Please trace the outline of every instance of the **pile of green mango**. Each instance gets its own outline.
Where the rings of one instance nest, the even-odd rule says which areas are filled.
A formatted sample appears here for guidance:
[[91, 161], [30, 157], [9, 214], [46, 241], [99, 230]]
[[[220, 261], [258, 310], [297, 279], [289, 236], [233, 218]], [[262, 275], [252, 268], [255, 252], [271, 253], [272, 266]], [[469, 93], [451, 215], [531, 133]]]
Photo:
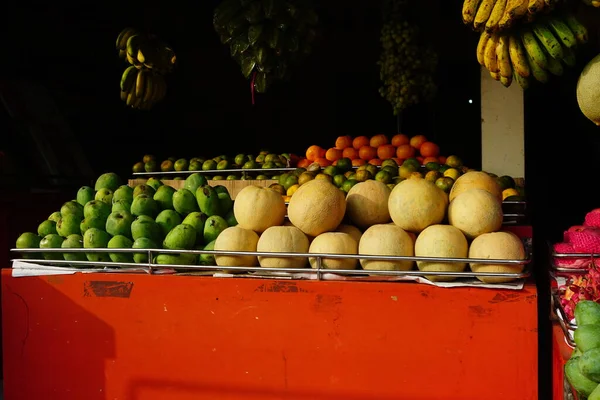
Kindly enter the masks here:
[[216, 31], [220, 36], [221, 42], [229, 46], [231, 55], [240, 66], [242, 74], [247, 78], [252, 77], [253, 88], [260, 93], [264, 93], [273, 81], [289, 78], [289, 66], [310, 52], [312, 43], [316, 36], [315, 26], [318, 21], [318, 17], [308, 0], [223, 0], [216, 8], [213, 17], [213, 24]]
[[580, 399], [596, 400], [600, 400], [600, 304], [593, 301], [581, 300], [576, 306], [574, 313], [577, 325], [577, 328], [574, 333], [574, 339], [576, 347], [565, 366], [565, 374], [570, 384], [578, 393]]
[[[153, 178], [133, 188], [122, 184], [120, 179], [115, 173], [106, 173], [98, 178], [94, 188], [86, 186], [80, 188], [75, 199], [64, 204], [59, 211], [53, 213], [38, 226], [37, 233], [27, 231], [18, 237], [16, 248], [108, 248], [160, 249], [187, 250], [213, 250], [215, 241], [219, 234], [228, 227], [237, 225], [233, 212], [233, 201], [226, 187], [208, 185], [207, 179], [199, 173], [192, 174], [185, 180], [183, 188], [177, 190]], [[24, 258], [41, 258], [54, 260], [135, 263], [145, 263], [149, 262], [147, 253], [57, 253], [23, 253]], [[215, 265], [214, 256], [206, 254], [199, 255], [185, 254], [157, 254], [153, 261], [158, 264], [199, 265]]]

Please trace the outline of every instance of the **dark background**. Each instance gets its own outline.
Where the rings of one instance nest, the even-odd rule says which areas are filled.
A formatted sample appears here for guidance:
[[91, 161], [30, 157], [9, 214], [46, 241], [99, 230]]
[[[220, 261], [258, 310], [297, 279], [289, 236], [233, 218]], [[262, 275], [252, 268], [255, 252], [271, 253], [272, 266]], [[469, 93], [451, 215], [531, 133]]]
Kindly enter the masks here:
[[[275, 85], [252, 106], [249, 85], [212, 28], [212, 12], [217, 1], [186, 2], [130, 1], [113, 4], [58, 2], [33, 7], [27, 2], [4, 1], [2, 31], [4, 56], [0, 68], [0, 90], [4, 106], [0, 112], [0, 186], [4, 251], [22, 230], [34, 230], [38, 222], [72, 196], [79, 185], [91, 183], [101, 172], [114, 171], [127, 179], [132, 165], [148, 152], [160, 158], [206, 156], [254, 152], [266, 147], [273, 151], [303, 153], [311, 143], [330, 148], [338, 135], [396, 134], [399, 121], [392, 115], [390, 105], [378, 95], [379, 30], [382, 16], [379, 0], [317, 1], [323, 34], [307, 61], [294, 69], [292, 82]], [[546, 240], [558, 241], [567, 227], [581, 222], [586, 211], [600, 206], [597, 193], [597, 161], [600, 154], [599, 130], [580, 113], [575, 99], [575, 86], [580, 69], [599, 51], [597, 30], [590, 30], [591, 43], [578, 54], [579, 65], [545, 85], [535, 85], [525, 93], [525, 116], [527, 197], [535, 231], [537, 276], [540, 287], [546, 289], [548, 284], [544, 270]], [[410, 135], [423, 134], [440, 145], [444, 154], [460, 154], [470, 167], [481, 167], [480, 71], [474, 55], [478, 36], [460, 23], [461, 1], [416, 1], [422, 30], [439, 54], [438, 80], [439, 93], [434, 103], [409, 109], [402, 117], [399, 131]], [[119, 80], [126, 65], [115, 50], [115, 38], [126, 25], [155, 33], [170, 43], [177, 53], [178, 66], [168, 78], [168, 96], [151, 111], [130, 110], [119, 98]], [[540, 350], [542, 382], [549, 382], [549, 347], [542, 333]], [[547, 332], [547, 302], [542, 291], [540, 302], [540, 332]], [[598, 25], [598, 12], [588, 7], [580, 12], [590, 27]], [[540, 398], [546, 398], [545, 384], [541, 383]]]

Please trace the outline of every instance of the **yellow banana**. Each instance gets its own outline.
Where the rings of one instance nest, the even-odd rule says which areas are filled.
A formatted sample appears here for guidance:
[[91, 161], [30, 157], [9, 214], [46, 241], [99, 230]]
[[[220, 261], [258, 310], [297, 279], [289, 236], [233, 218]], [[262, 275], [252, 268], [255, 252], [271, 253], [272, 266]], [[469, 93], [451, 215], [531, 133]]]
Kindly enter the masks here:
[[153, 74], [149, 73], [148, 73], [146, 77], [146, 86], [144, 91], [143, 102], [145, 103], [149, 102], [152, 98], [153, 93], [155, 89], [154, 86]]
[[127, 92], [128, 92], [135, 82], [136, 81], [137, 71], [134, 66], [129, 66], [123, 73], [121, 78], [120, 87], [122, 91]]
[[520, 75], [522, 77], [530, 77], [530, 70], [525, 50], [523, 46], [519, 37], [513, 34], [509, 38], [509, 53], [512, 66], [516, 74]]
[[117, 37], [116, 46], [118, 50], [125, 50], [127, 41], [131, 36], [137, 33], [135, 29], [131, 28], [127, 28], [123, 29]]
[[126, 53], [125, 58], [126, 56], [126, 60], [130, 63], [128, 64], [134, 64], [134, 60], [132, 56]]
[[513, 76], [514, 80], [518, 83], [520, 87], [524, 90], [529, 88], [529, 79], [528, 77], [524, 77], [516, 73]]
[[511, 78], [513, 73], [510, 59], [509, 50], [509, 36], [505, 35], [499, 36], [498, 43], [496, 49], [497, 60], [499, 71], [501, 76], [505, 78]]
[[490, 34], [486, 32], [482, 32], [477, 46], [477, 50], [476, 52], [478, 63], [483, 66], [485, 65], [484, 61], [484, 57], [486, 45], [491, 36]]
[[140, 70], [137, 75], [136, 84], [136, 97], [141, 99], [143, 98], [146, 85], [146, 77], [147, 71], [145, 70]]
[[131, 106], [135, 103], [136, 99], [135, 94], [135, 90], [132, 90], [128, 95], [126, 102], [127, 107], [128, 106]]
[[510, 19], [514, 21], [519, 19], [525, 16], [528, 11], [529, 0], [516, 0], [511, 6], [510, 10], [509, 8], [509, 13]]
[[464, 0], [462, 10], [462, 17], [464, 24], [470, 25], [473, 24], [480, 0]]
[[146, 60], [146, 58], [142, 52], [142, 51], [140, 48], [137, 53], [136, 57], [139, 63], [144, 64]]
[[485, 25], [485, 30], [488, 32], [493, 32], [497, 29], [499, 22], [503, 15], [507, 4], [507, 0], [497, 0], [494, 6], [491, 14]]
[[527, 30], [522, 33], [522, 42], [527, 54], [535, 64], [537, 64], [540, 68], [545, 69], [547, 68], [547, 59], [545, 54], [535, 36], [531, 31]]
[[512, 76], [508, 77], [500, 76], [500, 81], [502, 84], [504, 86], [508, 88], [512, 83]]
[[497, 81], [500, 81], [501, 77], [499, 73], [497, 72], [491, 72], [490, 70], [490, 74], [493, 79]]
[[126, 91], [120, 91], [120, 97], [122, 101], [126, 101], [129, 93]]
[[475, 17], [474, 24], [474, 29], [478, 30], [485, 25], [489, 18], [492, 12], [496, 0], [482, 0], [481, 4], [480, 4]]
[[496, 47], [498, 43], [498, 34], [493, 34], [491, 38], [487, 42], [484, 55], [484, 62], [485, 66], [490, 72], [495, 73], [499, 73], [499, 70], [497, 60], [496, 51]]
[[545, 4], [544, 0], [529, 0], [528, 7], [528, 13], [531, 14], [535, 14], [539, 13], [544, 9], [545, 5]]

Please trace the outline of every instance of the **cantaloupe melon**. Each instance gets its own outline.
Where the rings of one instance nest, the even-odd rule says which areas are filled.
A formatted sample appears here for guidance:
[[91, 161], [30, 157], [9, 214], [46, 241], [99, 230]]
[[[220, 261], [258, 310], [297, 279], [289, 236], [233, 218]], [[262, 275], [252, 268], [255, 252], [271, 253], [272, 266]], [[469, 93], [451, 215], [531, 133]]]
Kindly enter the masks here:
[[[257, 248], [257, 252], [273, 252], [296, 253], [307, 253], [309, 248], [309, 241], [305, 234], [297, 228], [293, 226], [274, 226], [265, 230], [261, 235], [258, 241]], [[290, 258], [286, 257], [273, 257], [259, 256], [258, 261], [261, 267], [272, 268], [303, 268], [307, 266], [307, 257]]]
[[474, 188], [461, 193], [450, 203], [448, 210], [448, 217], [449, 223], [459, 229], [468, 238], [472, 239], [482, 234], [496, 231], [501, 228], [503, 220], [502, 204], [498, 198], [487, 191], [480, 189]]
[[[357, 254], [358, 248], [358, 244], [349, 234], [340, 232], [327, 232], [316, 236], [310, 245], [309, 249], [309, 253], [331, 254], [349, 254], [353, 255]], [[330, 258], [322, 258], [322, 268], [340, 270], [349, 270], [356, 269], [358, 263], [358, 259]], [[317, 269], [318, 259], [315, 257], [309, 257], [309, 262], [312, 268]]]
[[[214, 250], [229, 251], [249, 251], [253, 252], [257, 251], [257, 245], [259, 238], [258, 234], [252, 230], [242, 228], [237, 226], [227, 228], [221, 232], [215, 241]], [[215, 255], [215, 261], [218, 266], [241, 266], [252, 267], [257, 265], [257, 256]]]
[[[472, 241], [469, 251], [469, 258], [490, 259], [500, 260], [504, 259], [523, 260], [527, 258], [523, 243], [519, 237], [512, 233], [503, 231], [483, 234]], [[523, 271], [524, 265], [485, 264], [470, 263], [470, 269], [474, 272], [514, 273], [519, 273]], [[479, 280], [486, 283], [498, 283], [509, 282], [515, 280], [514, 278], [492, 277], [478, 277]]]
[[495, 179], [485, 172], [479, 171], [469, 171], [457, 179], [453, 185], [449, 195], [449, 200], [451, 201], [460, 194], [470, 189], [476, 188], [485, 190], [495, 196], [502, 202], [502, 189]]
[[581, 111], [586, 117], [600, 127], [600, 55], [596, 55], [583, 69], [577, 83], [576, 95], [579, 107]]
[[346, 212], [351, 222], [362, 229], [365, 229], [373, 225], [386, 223], [390, 221], [390, 214], [388, 208], [388, 201], [391, 191], [384, 183], [374, 180], [366, 180], [368, 181], [358, 183], [351, 188], [346, 197]]
[[337, 227], [336, 231], [339, 232], [346, 233], [353, 237], [355, 239], [357, 243], [359, 243], [362, 235], [362, 232], [356, 227], [352, 225], [342, 224], [341, 224]]
[[344, 217], [346, 209], [346, 202], [343, 192], [327, 180], [321, 179], [316, 179], [306, 183], [298, 188], [289, 202], [287, 211], [289, 220], [304, 233], [311, 236], [316, 236], [325, 232], [334, 231], [340, 224]]
[[[364, 232], [360, 240], [358, 252], [361, 255], [390, 256], [405, 256], [409, 257], [414, 255], [413, 242], [412, 238], [403, 229], [398, 226], [389, 224], [380, 224], [378, 225], [373, 225]], [[403, 271], [410, 270], [413, 266], [413, 261], [386, 261], [378, 260], [360, 259], [361, 266], [366, 270]]]
[[[430, 226], [420, 233], [415, 243], [415, 256], [424, 257], [463, 258], [468, 258], [468, 245], [467, 240], [461, 231], [453, 226], [439, 224]], [[467, 263], [453, 263], [439, 262], [417, 261], [417, 266], [420, 271], [455, 272], [462, 272], [466, 267]], [[426, 276], [429, 280], [436, 281], [451, 281], [457, 278], [450, 276]]]
[[448, 203], [448, 198], [445, 192], [438, 188], [435, 184], [424, 179], [408, 179], [397, 184], [391, 193], [388, 202], [388, 206], [393, 222], [404, 230], [416, 233], [420, 232], [428, 226], [442, 222], [445, 216]]
[[269, 188], [254, 186], [247, 186], [240, 191], [236, 197], [233, 210], [239, 227], [246, 229], [250, 229], [260, 233], [270, 227], [283, 224], [286, 213], [286, 208], [285, 203], [281, 195], [277, 192]]

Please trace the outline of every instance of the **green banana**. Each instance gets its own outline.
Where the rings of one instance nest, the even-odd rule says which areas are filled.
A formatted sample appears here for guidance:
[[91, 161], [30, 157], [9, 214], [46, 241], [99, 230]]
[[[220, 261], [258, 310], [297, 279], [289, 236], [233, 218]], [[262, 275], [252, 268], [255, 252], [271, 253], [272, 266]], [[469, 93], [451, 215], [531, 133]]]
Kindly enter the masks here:
[[119, 50], [124, 50], [126, 47], [127, 41], [132, 35], [137, 33], [137, 31], [133, 28], [128, 28], [130, 27], [123, 29], [120, 33], [117, 38], [116, 44], [116, 48]]
[[563, 55], [564, 55], [561, 44], [546, 25], [542, 23], [537, 23], [533, 25], [533, 31], [538, 40], [540, 41], [547, 52], [550, 56], [556, 59], [562, 59]]
[[135, 92], [136, 94], [136, 98], [143, 98], [144, 94], [145, 87], [146, 73], [147, 75], [148, 71], [143, 69], [138, 72], [135, 86], [136, 88]]
[[135, 59], [137, 55], [142, 38], [141, 36], [136, 34], [132, 36], [128, 39], [126, 47], [127, 53], [130, 56]]
[[564, 16], [564, 20], [573, 34], [574, 34], [579, 44], [583, 44], [587, 43], [588, 39], [588, 32], [586, 27], [572, 14], [567, 14]]
[[564, 46], [568, 48], [574, 48], [577, 44], [577, 40], [574, 35], [569, 28], [568, 25], [561, 20], [557, 18], [551, 18], [547, 21], [549, 26], [556, 36]]
[[547, 57], [548, 62], [548, 66], [547, 70], [554, 75], [558, 76], [562, 76], [564, 72], [564, 69], [559, 59], [556, 59], [552, 57]]
[[120, 97], [122, 101], [126, 101], [129, 94], [127, 91], [120, 91]]
[[538, 65], [529, 54], [530, 53], [527, 53], [527, 57], [529, 62], [532, 75], [536, 80], [542, 83], [546, 83], [549, 79], [549, 75], [547, 71]]
[[528, 77], [524, 77], [515, 72], [513, 75], [514, 80], [518, 83], [520, 87], [524, 90], [529, 88], [529, 79]]
[[567, 49], [564, 49], [565, 54], [562, 60], [568, 67], [574, 67], [576, 64], [576, 59], [574, 51], [570, 49], [566, 48]]
[[120, 85], [121, 91], [128, 92], [131, 88], [136, 80], [137, 73], [137, 69], [133, 66], [129, 66], [124, 72], [121, 79]]
[[[522, 42], [529, 57], [535, 64], [541, 68], [547, 68], [547, 64], [548, 62], [545, 53], [536, 39], [535, 35], [529, 30], [522, 33]], [[529, 62], [530, 66], [533, 63]]]

